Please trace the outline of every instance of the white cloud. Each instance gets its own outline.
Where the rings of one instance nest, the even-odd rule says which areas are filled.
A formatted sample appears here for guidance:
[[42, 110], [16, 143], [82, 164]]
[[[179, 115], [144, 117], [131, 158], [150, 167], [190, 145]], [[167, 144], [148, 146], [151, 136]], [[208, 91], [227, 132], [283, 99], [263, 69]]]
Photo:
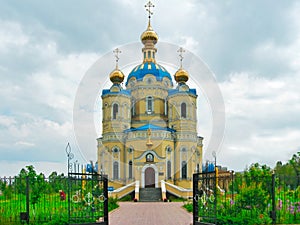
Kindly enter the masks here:
[[0, 52], [4, 53], [2, 52], [8, 51], [12, 48], [18, 47], [22, 47], [28, 43], [29, 39], [26, 35], [24, 35], [21, 25], [19, 23], [10, 21], [4, 21], [0, 19], [0, 28], [1, 26], [0, 35]]
[[36, 145], [33, 143], [26, 142], [24, 141], [19, 141], [15, 143], [16, 146], [27, 147], [33, 147]]
[[3, 126], [8, 127], [16, 123], [15, 119], [8, 116], [2, 115], [0, 115], [0, 126]]
[[[0, 84], [0, 97], [2, 101], [0, 108], [0, 150], [1, 158], [11, 162], [25, 161], [26, 162], [43, 161], [54, 162], [65, 161], [65, 156], [64, 149], [67, 142], [75, 143], [73, 135], [72, 112], [75, 96], [78, 84], [88, 68], [97, 58], [97, 54], [88, 52], [64, 54], [58, 50], [57, 44], [47, 36], [36, 37], [40, 32], [32, 32], [28, 33], [28, 29], [25, 30], [21, 24], [16, 22], [2, 22], [3, 28], [0, 34], [1, 45], [0, 50], [5, 58], [5, 60], [0, 61], [1, 67], [6, 74], [5, 77], [2, 73], [3, 80]], [[3, 163], [1, 164], [0, 175], [4, 175]], [[16, 70], [12, 65], [17, 65], [20, 69]], [[12, 51], [22, 57], [16, 57], [11, 51]], [[41, 62], [35, 68], [36, 61]], [[75, 150], [80, 157], [80, 150]], [[40, 39], [40, 43], [35, 41]], [[26, 64], [30, 65], [28, 69]]]
[[266, 79], [268, 78], [260, 77], [245, 73], [239, 74], [232, 74], [229, 80], [222, 83], [221, 88], [224, 96], [225, 102], [227, 124], [226, 131], [226, 135], [220, 161], [224, 163], [240, 170], [247, 165], [257, 162], [266, 163], [273, 167], [278, 160], [287, 161], [293, 153], [299, 149], [300, 120], [298, 115], [300, 114], [300, 96], [298, 88], [300, 84], [300, 76], [294, 76]]
[[65, 163], [59, 163], [44, 161], [33, 162], [29, 160], [30, 161], [12, 161], [0, 160], [1, 167], [1, 171], [0, 175], [3, 179], [4, 176], [8, 177], [10, 176], [12, 177], [18, 175], [22, 168], [24, 168], [29, 165], [33, 165], [38, 174], [42, 173], [48, 177], [53, 171], [57, 171], [58, 173], [62, 173], [67, 174], [67, 167]]

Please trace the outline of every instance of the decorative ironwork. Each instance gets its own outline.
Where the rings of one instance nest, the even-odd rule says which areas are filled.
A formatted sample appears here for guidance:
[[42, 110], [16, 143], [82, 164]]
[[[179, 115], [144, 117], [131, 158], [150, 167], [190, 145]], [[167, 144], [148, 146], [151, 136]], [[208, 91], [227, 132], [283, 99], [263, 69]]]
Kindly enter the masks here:
[[74, 155], [71, 150], [69, 143], [67, 144], [66, 150], [68, 161], [68, 212], [69, 224], [78, 224], [82, 223], [87, 224], [95, 224], [95, 220], [100, 225], [104, 225], [108, 224], [108, 180], [106, 176], [102, 174], [98, 174], [96, 165], [94, 166], [92, 160], [89, 165], [84, 166], [80, 166], [77, 160], [72, 162]]
[[216, 208], [217, 204], [217, 200], [216, 196], [217, 192], [216, 177], [216, 170], [211, 172], [197, 173], [193, 175], [193, 225], [203, 225], [216, 224], [217, 212]]
[[68, 163], [67, 161], [68, 165], [67, 163], [68, 169], [68, 173], [72, 171], [73, 167], [72, 163], [71, 162], [71, 161], [74, 157], [74, 155], [71, 151], [71, 147], [69, 143], [68, 143], [65, 149], [67, 155]]

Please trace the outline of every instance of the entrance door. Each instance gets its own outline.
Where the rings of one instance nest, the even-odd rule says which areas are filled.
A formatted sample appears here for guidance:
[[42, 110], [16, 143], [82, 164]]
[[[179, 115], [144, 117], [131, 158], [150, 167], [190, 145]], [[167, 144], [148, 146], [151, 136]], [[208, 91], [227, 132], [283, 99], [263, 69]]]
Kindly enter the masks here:
[[149, 167], [145, 170], [145, 188], [154, 187], [155, 187], [155, 170], [153, 168]]

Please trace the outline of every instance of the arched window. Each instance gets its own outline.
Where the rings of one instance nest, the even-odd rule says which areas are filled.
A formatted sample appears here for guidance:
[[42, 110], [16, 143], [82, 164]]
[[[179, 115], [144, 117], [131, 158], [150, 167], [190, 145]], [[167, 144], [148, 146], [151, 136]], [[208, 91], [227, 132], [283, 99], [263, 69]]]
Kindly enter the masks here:
[[186, 118], [187, 116], [186, 103], [181, 103], [181, 116], [182, 118]]
[[154, 156], [150, 153], [149, 152], [146, 156], [146, 162], [153, 162], [154, 160]]
[[129, 179], [132, 179], [133, 178], [132, 169], [132, 161], [129, 161], [129, 171], [128, 169], [129, 173]]
[[119, 107], [117, 103], [114, 103], [113, 106], [113, 113], [112, 118], [115, 119], [117, 118], [117, 114], [118, 114]]
[[171, 179], [171, 161], [168, 161], [167, 164], [167, 179]]
[[168, 113], [168, 107], [167, 102], [168, 101], [164, 100], [164, 115], [167, 115]]
[[113, 164], [113, 179], [119, 179], [119, 164], [116, 160]]
[[146, 110], [148, 114], [151, 114], [153, 111], [153, 97], [152, 96], [148, 96], [147, 98], [146, 96]]
[[135, 106], [136, 103], [134, 98], [132, 101], [132, 106], [131, 111], [132, 109], [132, 115], [134, 116], [136, 113], [136, 107], [135, 109], [136, 105]]
[[181, 170], [181, 178], [183, 179], [187, 179], [187, 162], [186, 161], [182, 161]]

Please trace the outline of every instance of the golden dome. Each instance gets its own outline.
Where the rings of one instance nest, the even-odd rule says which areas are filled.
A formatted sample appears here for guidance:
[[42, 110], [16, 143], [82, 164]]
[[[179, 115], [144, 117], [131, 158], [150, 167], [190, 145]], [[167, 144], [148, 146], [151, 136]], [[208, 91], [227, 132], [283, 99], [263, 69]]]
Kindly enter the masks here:
[[116, 69], [110, 73], [110, 79], [113, 83], [117, 83], [118, 84], [123, 82], [125, 76], [124, 75], [119, 69]]
[[158, 36], [156, 32], [153, 30], [150, 24], [150, 22], [149, 22], [147, 30], [142, 33], [141, 38], [142, 43], [145, 44], [147, 40], [152, 40], [154, 44], [156, 44], [158, 40]]
[[189, 75], [187, 71], [181, 68], [179, 69], [178, 69], [174, 76], [175, 79], [177, 83], [184, 82], [188, 81], [189, 77]]

